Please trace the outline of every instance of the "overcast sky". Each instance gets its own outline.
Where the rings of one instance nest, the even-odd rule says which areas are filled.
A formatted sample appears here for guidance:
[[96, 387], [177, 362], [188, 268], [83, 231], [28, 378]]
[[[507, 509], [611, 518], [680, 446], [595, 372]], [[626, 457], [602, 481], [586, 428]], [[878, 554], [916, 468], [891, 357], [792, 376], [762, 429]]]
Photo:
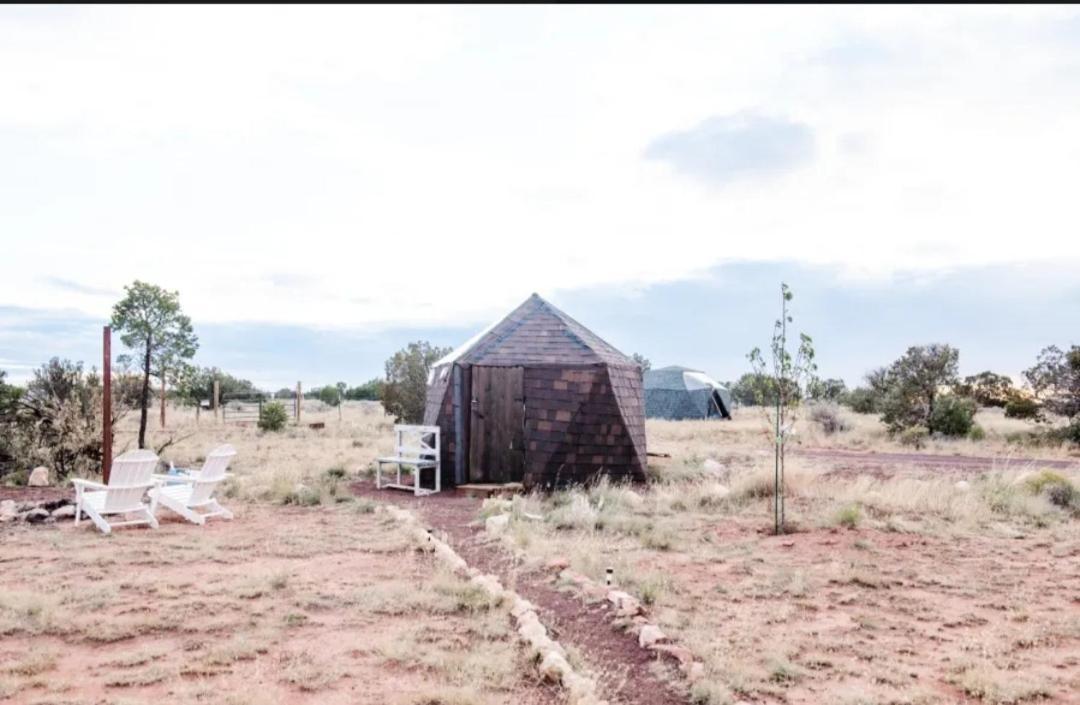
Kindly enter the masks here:
[[380, 362], [411, 338], [457, 343], [537, 290], [628, 351], [653, 352], [654, 362], [693, 364], [723, 378], [736, 377], [747, 348], [767, 342], [771, 302], [780, 277], [790, 278], [823, 349], [822, 369], [851, 381], [912, 343], [965, 340], [961, 362], [1016, 374], [1045, 344], [1080, 342], [1080, 235], [1077, 218], [1080, 171], [1080, 10], [1069, 7], [718, 7], [445, 7], [0, 7], [0, 366], [17, 378], [55, 353], [96, 362], [100, 328], [125, 284], [138, 277], [177, 290], [204, 341], [199, 362], [234, 367], [266, 386], [303, 379], [357, 381], [380, 373]]

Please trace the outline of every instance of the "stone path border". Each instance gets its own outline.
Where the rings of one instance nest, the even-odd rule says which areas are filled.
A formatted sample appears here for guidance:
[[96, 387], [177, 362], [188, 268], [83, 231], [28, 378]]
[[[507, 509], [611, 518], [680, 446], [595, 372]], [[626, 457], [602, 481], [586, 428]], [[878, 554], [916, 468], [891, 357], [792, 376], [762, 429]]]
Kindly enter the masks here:
[[377, 510], [386, 513], [408, 530], [412, 539], [419, 547], [433, 552], [450, 570], [463, 576], [497, 600], [504, 600], [511, 605], [511, 614], [515, 620], [519, 638], [531, 648], [538, 657], [540, 674], [547, 680], [560, 684], [566, 692], [568, 705], [608, 705], [607, 701], [597, 698], [595, 681], [576, 672], [568, 661], [565, 649], [548, 635], [548, 630], [540, 621], [534, 606], [515, 592], [504, 588], [496, 576], [482, 573], [468, 565], [445, 540], [426, 529], [412, 512], [384, 503]]
[[[627, 592], [610, 588], [569, 569], [567, 562], [555, 560], [549, 563], [546, 568], [557, 572], [559, 580], [574, 587], [585, 597], [595, 599], [606, 599], [614, 608], [612, 625], [624, 629], [637, 636], [639, 647], [670, 656], [676, 660], [680, 671], [691, 686], [705, 675], [704, 664], [696, 659], [689, 649], [675, 643], [654, 623], [649, 620], [647, 611], [642, 603]], [[499, 513], [488, 516], [485, 521], [485, 531], [494, 538], [502, 538], [509, 527], [511, 503], [504, 500], [488, 500], [485, 505], [496, 508]], [[507, 541], [503, 541], [504, 547], [524, 559], [526, 552]]]

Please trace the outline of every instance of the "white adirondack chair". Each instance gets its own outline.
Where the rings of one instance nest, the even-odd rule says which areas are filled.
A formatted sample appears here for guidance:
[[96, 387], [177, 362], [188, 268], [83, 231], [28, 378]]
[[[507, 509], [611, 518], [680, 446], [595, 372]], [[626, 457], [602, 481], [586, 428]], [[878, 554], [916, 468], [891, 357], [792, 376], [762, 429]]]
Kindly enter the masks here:
[[201, 470], [183, 475], [154, 475], [159, 485], [150, 492], [152, 511], [156, 512], [159, 504], [182, 516], [189, 521], [202, 525], [208, 517], [220, 516], [226, 519], [233, 519], [233, 513], [221, 505], [212, 497], [217, 485], [231, 475], [225, 471], [236, 452], [231, 445], [226, 444], [217, 448], [208, 455]]
[[[114, 527], [139, 524], [147, 524], [156, 529], [158, 522], [151, 509], [143, 500], [148, 490], [155, 486], [152, 475], [159, 461], [156, 454], [148, 450], [131, 450], [113, 460], [108, 484], [82, 479], [71, 480], [76, 490], [76, 506], [75, 525], [79, 523], [84, 512], [101, 532], [109, 534]], [[140, 518], [117, 522], [106, 520], [107, 515], [137, 514]]]

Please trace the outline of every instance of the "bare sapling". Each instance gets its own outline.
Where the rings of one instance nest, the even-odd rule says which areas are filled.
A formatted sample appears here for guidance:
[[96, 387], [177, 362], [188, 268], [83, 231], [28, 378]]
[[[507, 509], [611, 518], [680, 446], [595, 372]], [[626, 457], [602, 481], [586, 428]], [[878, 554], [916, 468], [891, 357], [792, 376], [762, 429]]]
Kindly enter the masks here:
[[784, 533], [784, 469], [786, 440], [794, 431], [799, 403], [814, 380], [817, 369], [812, 339], [804, 333], [799, 333], [799, 345], [793, 356], [787, 349], [788, 324], [794, 323], [787, 307], [794, 296], [785, 282], [780, 284], [780, 318], [775, 321], [770, 348], [770, 360], [766, 360], [760, 348], [754, 348], [747, 356], [761, 384], [764, 396], [759, 402], [770, 435], [773, 439], [775, 458], [773, 503], [775, 534]]

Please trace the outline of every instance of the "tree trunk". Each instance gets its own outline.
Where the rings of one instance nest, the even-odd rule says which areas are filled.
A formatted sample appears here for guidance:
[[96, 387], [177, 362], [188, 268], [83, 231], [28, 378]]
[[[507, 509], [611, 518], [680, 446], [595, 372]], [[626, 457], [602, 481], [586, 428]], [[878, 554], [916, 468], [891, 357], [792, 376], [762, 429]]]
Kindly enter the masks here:
[[140, 403], [140, 423], [138, 439], [138, 448], [143, 449], [146, 447], [145, 442], [145, 436], [148, 419], [149, 393], [149, 384], [151, 368], [151, 338], [149, 335], [146, 342], [146, 347], [143, 367], [144, 375]]

